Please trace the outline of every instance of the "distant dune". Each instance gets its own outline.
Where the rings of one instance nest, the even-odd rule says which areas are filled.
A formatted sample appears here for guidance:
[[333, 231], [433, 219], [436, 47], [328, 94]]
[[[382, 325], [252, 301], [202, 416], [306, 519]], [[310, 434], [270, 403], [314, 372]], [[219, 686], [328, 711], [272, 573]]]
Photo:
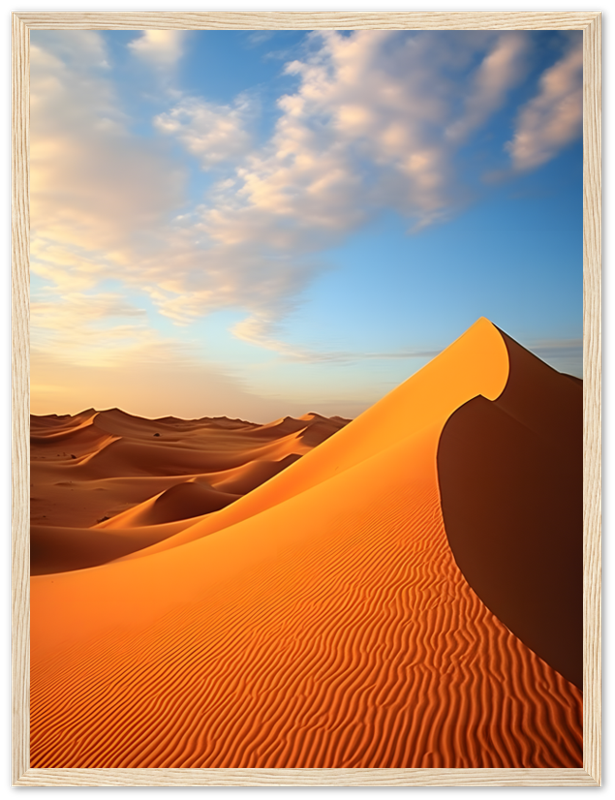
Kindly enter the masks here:
[[155, 420], [138, 418], [116, 409], [98, 412], [92, 409], [73, 416], [31, 416], [31, 573], [35, 575], [96, 566], [160, 541], [186, 526], [185, 519], [196, 519], [222, 508], [273, 477], [349, 422], [343, 418], [328, 419], [312, 413], [297, 420], [289, 417], [264, 425], [225, 418], [182, 420], [171, 417]]
[[[38, 544], [37, 575], [31, 581], [31, 767], [580, 767], [582, 763], [582, 695], [577, 673], [579, 646], [579, 520], [578, 437], [580, 384], [557, 374], [482, 318], [438, 357], [353, 422], [310, 415], [260, 426], [229, 420], [143, 420], [115, 411], [33, 420], [33, 473]], [[89, 556], [99, 566], [78, 568]], [[569, 620], [569, 648], [562, 639]]]

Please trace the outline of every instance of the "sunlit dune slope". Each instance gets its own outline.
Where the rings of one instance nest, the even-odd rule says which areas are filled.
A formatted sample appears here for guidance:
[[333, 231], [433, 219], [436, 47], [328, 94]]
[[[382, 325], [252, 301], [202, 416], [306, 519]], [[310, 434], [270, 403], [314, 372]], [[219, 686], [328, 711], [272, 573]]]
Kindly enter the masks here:
[[582, 693], [520, 641], [479, 599], [456, 564], [444, 530], [438, 485], [437, 453], [443, 426], [455, 409], [479, 394], [494, 400], [502, 393], [509, 375], [508, 351], [499, 332], [483, 319], [450, 349], [374, 408], [251, 495], [258, 500], [236, 522], [228, 518], [249, 496], [210, 516], [230, 523], [213, 534], [159, 552], [90, 569], [32, 578], [31, 767], [580, 767], [582, 762]]
[[508, 360], [506, 348], [499, 332], [487, 319], [481, 318], [464, 334], [430, 363], [340, 431], [302, 458], [300, 462], [232, 505], [190, 527], [165, 541], [133, 556], [159, 551], [199, 538], [243, 520], [339, 474], [426, 426], [442, 424], [458, 406], [479, 393], [492, 400], [503, 390], [508, 374]]
[[[330, 419], [311, 414], [299, 419], [286, 418], [264, 426], [226, 418], [179, 420], [172, 417], [151, 421], [114, 409], [98, 413], [92, 409], [71, 417], [31, 417], [31, 517], [32, 521], [31, 564], [33, 574], [95, 566], [146, 546], [186, 527], [188, 517], [193, 521], [222, 508], [277, 474], [345, 425], [348, 420]], [[170, 522], [182, 523], [172, 528], [167, 526]]]
[[492, 611], [531, 648], [579, 688], [583, 687], [583, 384], [554, 370], [502, 333], [510, 360], [510, 376], [503, 394], [492, 403], [479, 396], [458, 409], [447, 422], [440, 441], [438, 460], [443, 516], [451, 548], [460, 567], [473, 589]]

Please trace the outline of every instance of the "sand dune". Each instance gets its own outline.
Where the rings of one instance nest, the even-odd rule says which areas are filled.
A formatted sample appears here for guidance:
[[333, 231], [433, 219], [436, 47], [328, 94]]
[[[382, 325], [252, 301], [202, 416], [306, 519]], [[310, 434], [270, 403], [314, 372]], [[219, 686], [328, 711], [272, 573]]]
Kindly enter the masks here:
[[207, 484], [195, 481], [190, 481], [183, 483], [177, 484], [141, 504], [118, 515], [106, 525], [102, 523], [97, 527], [112, 528], [125, 528], [154, 525], [197, 517], [219, 510], [239, 498], [240, 494], [232, 494], [214, 489]]
[[251, 491], [298, 460], [301, 456], [296, 453], [292, 453], [278, 461], [256, 460], [242, 467], [209, 474], [208, 479], [217, 489], [236, 494], [243, 495]]
[[[141, 419], [116, 409], [100, 412], [91, 409], [74, 416], [32, 417], [31, 467], [32, 571], [36, 574], [93, 566], [144, 547], [177, 532], [177, 528], [159, 528], [164, 523], [194, 519], [222, 508], [277, 474], [347, 424], [348, 420], [328, 420], [313, 414], [297, 421], [290, 418], [282, 425], [262, 425], [224, 418], [179, 420], [172, 417], [156, 420]], [[117, 539], [86, 532], [95, 529], [111, 529], [125, 533], [120, 547]], [[135, 536], [134, 527], [157, 526], [155, 531], [141, 531]]]
[[497, 329], [487, 319], [481, 319], [450, 347], [408, 380], [327, 441], [302, 458], [300, 462], [236, 503], [143, 553], [148, 554], [179, 545], [210, 534], [246, 519], [313, 487], [319, 483], [332, 478], [422, 428], [434, 424], [443, 425], [456, 408], [479, 393], [492, 400], [500, 394], [508, 378], [508, 359], [506, 347]]
[[[437, 459], [444, 427], [478, 396], [491, 406], [517, 384], [526, 362], [509, 356], [509, 343], [487, 320], [480, 320], [462, 338], [389, 396], [283, 471], [233, 503], [133, 556], [96, 567], [32, 578], [31, 767], [580, 767], [582, 762], [582, 695], [578, 688], [544, 660], [501, 620], [460, 569], [443, 520]], [[302, 434], [283, 419], [283, 440]], [[523, 425], [541, 424], [542, 412], [535, 417], [522, 411]], [[96, 532], [121, 537], [124, 533], [97, 527]]]

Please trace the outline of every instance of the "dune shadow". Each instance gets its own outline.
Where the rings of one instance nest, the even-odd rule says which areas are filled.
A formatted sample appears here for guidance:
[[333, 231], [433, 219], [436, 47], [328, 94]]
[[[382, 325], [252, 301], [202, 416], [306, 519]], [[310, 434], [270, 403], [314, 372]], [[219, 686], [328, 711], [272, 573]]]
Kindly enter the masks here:
[[442, 508], [447, 537], [458, 565], [476, 594], [501, 621], [541, 658], [579, 688], [583, 687], [583, 399], [582, 382], [557, 372], [502, 333], [509, 354], [510, 372], [508, 383], [499, 398], [492, 402], [479, 395], [459, 408], [445, 424], [438, 448], [438, 469]]

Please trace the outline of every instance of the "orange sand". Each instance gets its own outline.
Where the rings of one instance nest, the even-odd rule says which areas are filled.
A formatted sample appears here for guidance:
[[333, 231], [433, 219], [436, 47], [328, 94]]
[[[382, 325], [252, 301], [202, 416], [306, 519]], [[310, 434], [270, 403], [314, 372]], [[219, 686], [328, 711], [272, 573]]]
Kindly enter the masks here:
[[186, 527], [185, 519], [195, 519], [222, 508], [278, 473], [347, 424], [348, 420], [309, 414], [300, 419], [287, 418], [264, 425], [222, 418], [185, 421], [172, 418], [145, 420], [115, 409], [101, 412], [90, 410], [72, 417], [32, 417], [31, 430], [31, 572], [35, 575], [99, 565], [157, 542]]
[[[33, 577], [31, 589], [31, 767], [578, 767], [582, 761], [582, 693], [520, 641], [477, 596], [456, 564], [444, 529], [438, 484], [437, 453], [444, 424], [461, 405], [479, 394], [494, 401], [508, 383], [510, 368], [507, 348], [500, 332], [483, 318], [440, 356], [374, 407], [286, 469], [242, 498], [196, 522], [183, 520], [174, 536], [124, 559], [98, 567]], [[93, 529], [112, 536], [113, 526]]]

